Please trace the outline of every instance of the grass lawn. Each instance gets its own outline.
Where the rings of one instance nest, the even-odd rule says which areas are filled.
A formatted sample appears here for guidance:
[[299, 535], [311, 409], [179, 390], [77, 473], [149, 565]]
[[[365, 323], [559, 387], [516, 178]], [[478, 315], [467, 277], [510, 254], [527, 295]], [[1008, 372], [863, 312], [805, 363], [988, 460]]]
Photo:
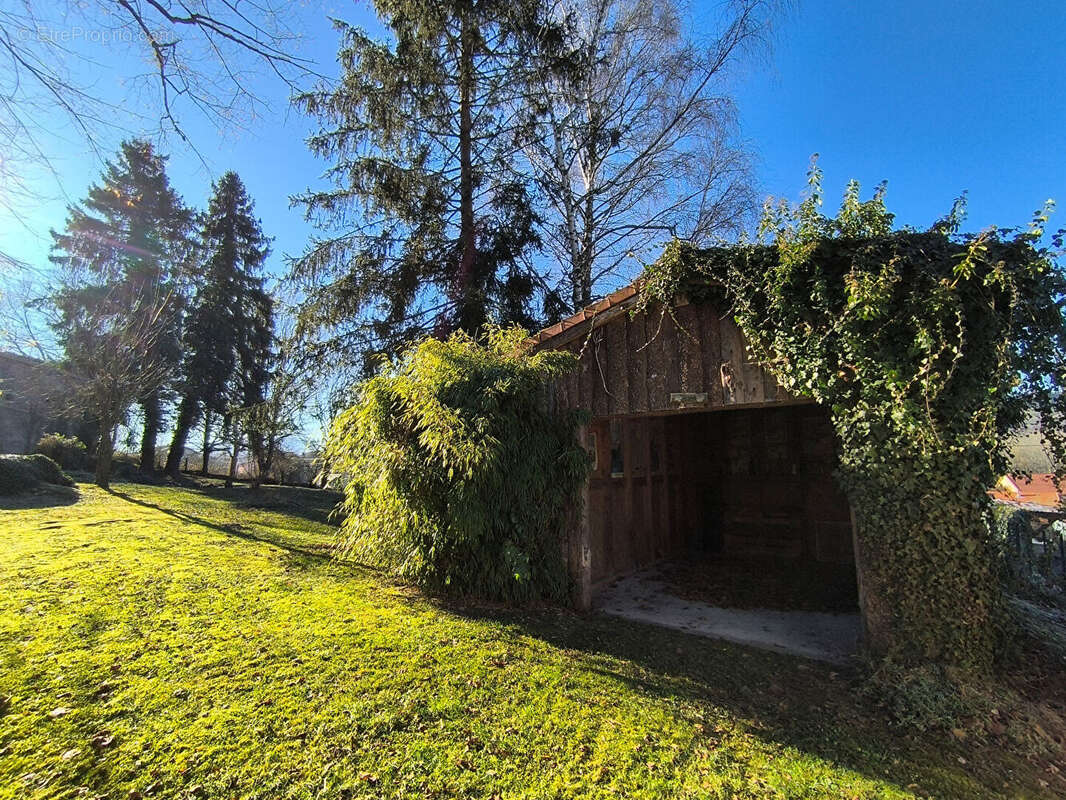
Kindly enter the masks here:
[[248, 489], [188, 489], [117, 484], [112, 494], [80, 485], [80, 496], [0, 512], [0, 798], [106, 798], [603, 797], [898, 798], [1063, 797], [1066, 784], [1047, 757], [1024, 759], [995, 739], [897, 730], [861, 700], [853, 678], [819, 664], [595, 616], [466, 608], [432, 603], [363, 568], [328, 558], [330, 495], [309, 490], [267, 490], [253, 503]]

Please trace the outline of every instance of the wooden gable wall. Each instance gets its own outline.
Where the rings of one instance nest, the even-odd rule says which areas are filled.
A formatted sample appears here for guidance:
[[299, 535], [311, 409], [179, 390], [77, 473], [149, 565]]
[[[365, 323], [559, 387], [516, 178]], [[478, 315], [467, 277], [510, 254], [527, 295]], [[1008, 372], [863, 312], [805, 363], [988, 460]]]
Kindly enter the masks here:
[[[595, 417], [665, 413], [673, 411], [797, 402], [779, 387], [771, 374], [750, 360], [743, 335], [732, 318], [710, 303], [689, 303], [683, 300], [674, 307], [673, 315], [656, 310], [632, 313], [630, 309], [613, 309], [611, 316], [598, 324], [593, 320], [541, 345], [580, 354], [580, 367], [554, 384], [553, 395], [558, 407], [587, 409]], [[671, 399], [677, 393], [706, 394], [704, 402]]]

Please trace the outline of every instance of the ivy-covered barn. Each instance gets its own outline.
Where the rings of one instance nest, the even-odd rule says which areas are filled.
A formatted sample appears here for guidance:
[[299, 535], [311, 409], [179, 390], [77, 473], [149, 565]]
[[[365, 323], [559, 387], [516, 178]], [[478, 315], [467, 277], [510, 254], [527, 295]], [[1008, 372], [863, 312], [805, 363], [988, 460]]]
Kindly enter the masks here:
[[771, 375], [750, 360], [743, 336], [721, 301], [691, 302], [679, 296], [670, 309], [640, 308], [640, 280], [535, 335], [534, 347], [572, 351], [579, 357], [579, 368], [551, 386], [552, 400], [559, 409], [584, 409], [592, 416], [582, 436], [595, 464], [583, 493], [582, 511], [568, 535], [568, 562], [578, 590], [577, 605], [588, 608], [596, 591], [616, 578], [656, 562], [690, 554], [721, 555], [766, 568], [787, 569], [795, 562], [853, 564], [852, 526], [848, 503], [834, 481], [834, 435], [825, 410], [811, 401], [794, 398], [779, 388]]

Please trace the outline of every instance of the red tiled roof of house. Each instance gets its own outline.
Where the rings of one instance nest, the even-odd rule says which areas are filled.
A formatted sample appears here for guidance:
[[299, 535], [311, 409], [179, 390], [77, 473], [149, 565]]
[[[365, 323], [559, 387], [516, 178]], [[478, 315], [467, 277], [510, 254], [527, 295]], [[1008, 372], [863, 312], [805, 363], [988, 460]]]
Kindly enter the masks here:
[[1041, 474], [1037, 473], [1027, 478], [1019, 475], [1003, 476], [991, 493], [994, 499], [1008, 502], [1035, 505], [1055, 509], [1059, 507], [1061, 498], [1060, 491], [1056, 483], [1054, 474], [1046, 473]]

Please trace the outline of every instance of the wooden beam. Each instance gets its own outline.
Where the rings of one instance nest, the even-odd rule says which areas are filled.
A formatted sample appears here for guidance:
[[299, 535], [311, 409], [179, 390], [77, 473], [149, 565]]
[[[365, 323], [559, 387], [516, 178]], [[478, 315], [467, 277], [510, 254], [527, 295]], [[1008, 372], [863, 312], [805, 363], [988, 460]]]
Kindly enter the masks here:
[[[625, 313], [639, 301], [639, 293], [631, 297], [599, 313], [585, 313], [582, 319], [575, 321], [569, 328], [563, 328], [560, 323], [560, 332], [534, 343], [534, 349], [558, 349], [568, 343], [587, 335], [590, 331], [598, 328]], [[555, 330], [553, 326], [548, 330]]]
[[[573, 602], [578, 611], [587, 611], [591, 609], [591, 549], [589, 523], [589, 506], [590, 500], [589, 479], [586, 479], [579, 492], [580, 509], [576, 515], [575, 526], [570, 534], [575, 562], [572, 567], [576, 573], [574, 576], [574, 591]], [[588, 435], [588, 425], [583, 425], [578, 432], [579, 441], [586, 450], [589, 446]], [[601, 442], [597, 441], [597, 447]]]

